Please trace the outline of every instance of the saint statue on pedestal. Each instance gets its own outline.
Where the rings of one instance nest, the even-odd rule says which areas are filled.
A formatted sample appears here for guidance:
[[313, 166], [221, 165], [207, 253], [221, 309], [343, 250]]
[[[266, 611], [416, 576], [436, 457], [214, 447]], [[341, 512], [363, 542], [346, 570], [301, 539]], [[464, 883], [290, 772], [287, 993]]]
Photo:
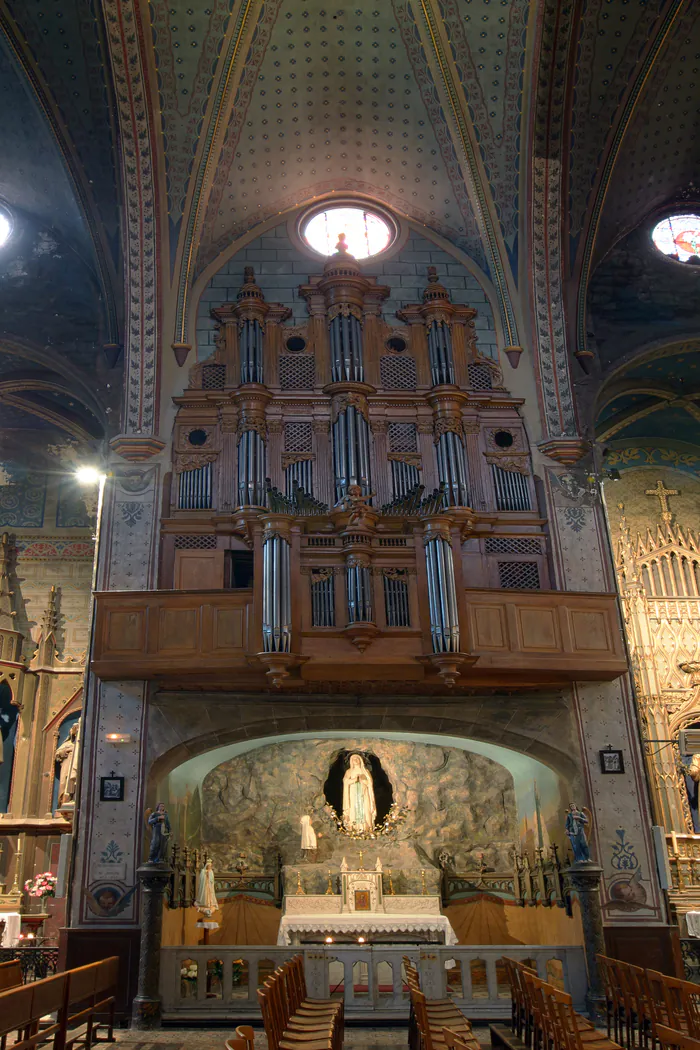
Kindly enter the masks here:
[[305, 853], [317, 850], [317, 838], [309, 815], [304, 815], [300, 818], [301, 836], [301, 850]]
[[370, 832], [374, 829], [377, 813], [372, 777], [360, 754], [351, 754], [349, 762], [349, 766], [343, 778], [343, 807], [342, 816], [345, 826], [354, 830], [364, 832]]
[[80, 719], [71, 726], [68, 737], [55, 753], [55, 762], [60, 764], [58, 799], [59, 807], [75, 800], [80, 749]]
[[197, 909], [203, 912], [206, 916], [210, 916], [215, 912], [219, 910], [218, 903], [215, 891], [215, 878], [211, 859], [207, 860], [205, 866], [201, 869], [198, 882], [198, 890], [195, 905]]

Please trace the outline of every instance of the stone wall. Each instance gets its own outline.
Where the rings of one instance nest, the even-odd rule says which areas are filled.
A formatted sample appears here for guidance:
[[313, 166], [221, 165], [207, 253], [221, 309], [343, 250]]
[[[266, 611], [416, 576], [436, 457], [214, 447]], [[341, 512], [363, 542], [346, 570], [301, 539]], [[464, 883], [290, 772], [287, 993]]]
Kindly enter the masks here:
[[[336, 873], [344, 855], [352, 868], [363, 850], [365, 867], [374, 867], [379, 856], [384, 867], [397, 873], [397, 878], [419, 878], [420, 869], [434, 869], [441, 848], [453, 856], [457, 870], [474, 869], [482, 853], [487, 864], [502, 872], [511, 868], [511, 851], [517, 837], [517, 816], [513, 778], [506, 768], [489, 759], [457, 748], [372, 738], [353, 737], [346, 739], [310, 739], [271, 744], [233, 758], [210, 771], [202, 786], [202, 842], [218, 870], [231, 870], [239, 849], [245, 851], [251, 868], [271, 867], [279, 852], [285, 864], [297, 868], [310, 858], [318, 868], [314, 880], [323, 893], [328, 867]], [[354, 840], [338, 831], [328, 811], [323, 788], [329, 769], [340, 748], [374, 753], [390, 780], [396, 804], [407, 813], [404, 821], [392, 832], [367, 841]], [[307, 858], [301, 853], [299, 819], [303, 813], [311, 814], [319, 843], [316, 857]]]
[[[269, 301], [279, 302], [293, 310], [292, 324], [303, 324], [309, 319], [306, 303], [298, 294], [298, 288], [313, 274], [322, 272], [324, 261], [302, 251], [290, 241], [286, 224], [282, 224], [250, 243], [230, 259], [211, 280], [201, 296], [196, 331], [198, 357], [205, 360], [214, 350], [215, 324], [209, 312], [226, 302], [234, 302], [242, 284], [244, 265], [254, 266], [257, 283]], [[362, 274], [378, 276], [379, 282], [390, 287], [390, 296], [383, 306], [383, 316], [388, 324], [400, 324], [395, 315], [397, 310], [410, 303], [420, 302], [427, 283], [427, 267], [435, 266], [442, 284], [449, 290], [454, 303], [472, 306], [479, 311], [475, 321], [479, 352], [498, 360], [493, 314], [482, 288], [472, 274], [452, 256], [422, 236], [413, 233], [399, 251], [385, 260], [362, 264]]]

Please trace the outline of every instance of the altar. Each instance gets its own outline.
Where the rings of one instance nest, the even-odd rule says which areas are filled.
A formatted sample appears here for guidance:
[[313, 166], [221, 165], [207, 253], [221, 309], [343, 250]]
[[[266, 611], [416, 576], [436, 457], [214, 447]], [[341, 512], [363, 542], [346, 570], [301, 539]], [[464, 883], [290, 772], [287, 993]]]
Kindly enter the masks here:
[[414, 895], [384, 894], [381, 869], [372, 871], [340, 869], [340, 893], [308, 894], [299, 891], [294, 895], [285, 895], [277, 945], [298, 945], [312, 943], [360, 942], [403, 943], [407, 940], [448, 945], [457, 944], [457, 938], [448, 920], [441, 912], [440, 897], [432, 894]]

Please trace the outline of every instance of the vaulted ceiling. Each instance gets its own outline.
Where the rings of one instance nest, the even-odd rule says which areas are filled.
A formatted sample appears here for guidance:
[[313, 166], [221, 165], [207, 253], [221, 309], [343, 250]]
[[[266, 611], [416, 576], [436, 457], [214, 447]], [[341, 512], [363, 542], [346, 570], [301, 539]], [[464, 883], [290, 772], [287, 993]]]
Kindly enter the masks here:
[[[470, 257], [499, 301], [504, 337], [529, 343], [532, 326], [531, 272], [543, 250], [551, 268], [561, 265], [565, 337], [572, 351], [597, 338], [602, 373], [620, 364], [616, 341], [626, 355], [649, 341], [627, 314], [623, 341], [614, 306], [598, 295], [606, 266], [620, 275], [632, 250], [627, 240], [667, 203], [697, 198], [692, 181], [697, 161], [700, 48], [700, 8], [682, 0], [414, 0], [66, 0], [0, 0], [0, 22], [3, 32], [0, 195], [32, 231], [27, 243], [0, 250], [0, 292], [15, 304], [4, 327], [5, 339], [50, 347], [102, 382], [116, 355], [101, 348], [133, 338], [123, 322], [123, 270], [150, 259], [157, 276], [153, 322], [144, 322], [138, 354], [158, 353], [173, 340], [187, 342], [193, 282], [246, 232], [303, 202], [331, 193], [360, 193], [377, 200], [433, 231]], [[546, 199], [552, 206], [543, 247], [533, 214]], [[657, 286], [646, 278], [627, 298], [653, 304]], [[692, 337], [700, 320], [688, 307], [682, 335]], [[561, 190], [552, 197], [552, 172]], [[545, 197], [538, 181], [547, 170]]]

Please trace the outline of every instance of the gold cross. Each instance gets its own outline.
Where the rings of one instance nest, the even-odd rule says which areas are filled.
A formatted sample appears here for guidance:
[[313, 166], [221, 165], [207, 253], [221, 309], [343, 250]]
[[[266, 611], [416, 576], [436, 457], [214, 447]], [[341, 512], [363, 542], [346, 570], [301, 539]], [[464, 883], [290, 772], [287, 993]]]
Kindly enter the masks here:
[[669, 508], [668, 501], [668, 496], [674, 496], [679, 494], [678, 490], [665, 489], [662, 481], [658, 480], [655, 489], [645, 490], [645, 495], [656, 496], [659, 500], [661, 505], [662, 519], [665, 522], [670, 523], [672, 517], [672, 513]]

